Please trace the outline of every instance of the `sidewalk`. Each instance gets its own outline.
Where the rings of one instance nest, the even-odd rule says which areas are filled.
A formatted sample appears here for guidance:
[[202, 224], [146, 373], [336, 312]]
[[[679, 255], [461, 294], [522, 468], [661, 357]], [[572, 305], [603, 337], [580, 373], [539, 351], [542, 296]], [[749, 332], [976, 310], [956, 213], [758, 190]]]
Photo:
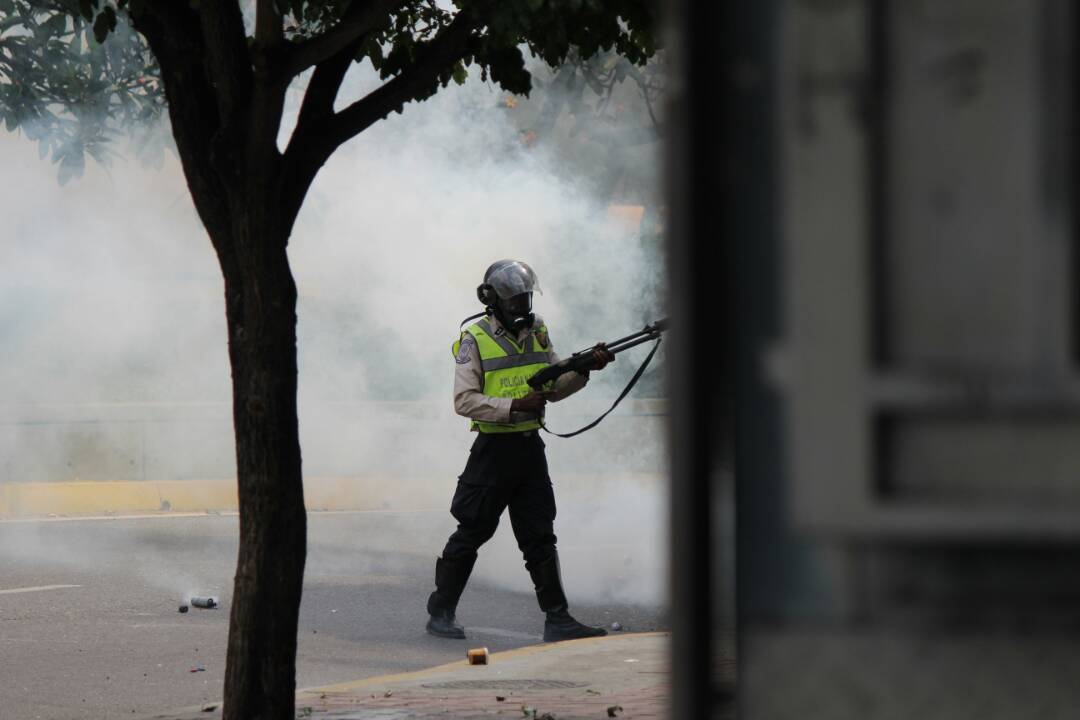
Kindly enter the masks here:
[[[416, 672], [372, 678], [297, 692], [297, 717], [315, 720], [392, 720], [510, 718], [545, 720], [601, 720], [611, 717], [638, 720], [667, 718], [669, 633], [641, 633], [532, 646], [490, 655], [489, 665], [471, 666], [464, 660]], [[191, 720], [220, 717], [220, 704], [152, 715], [156, 720]], [[470, 645], [468, 640], [462, 644], [462, 655]]]

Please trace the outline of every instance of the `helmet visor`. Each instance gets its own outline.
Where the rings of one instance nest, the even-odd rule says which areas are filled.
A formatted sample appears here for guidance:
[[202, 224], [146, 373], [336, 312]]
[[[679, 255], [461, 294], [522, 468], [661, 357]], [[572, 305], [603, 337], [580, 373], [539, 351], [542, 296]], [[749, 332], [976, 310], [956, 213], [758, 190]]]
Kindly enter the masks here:
[[532, 311], [532, 292], [528, 293], [522, 293], [501, 301], [500, 303], [506, 312], [515, 317], [521, 317], [526, 315]]
[[536, 276], [532, 269], [524, 263], [515, 261], [497, 269], [487, 278], [487, 283], [491, 285], [499, 298], [506, 300], [516, 295], [535, 292], [542, 293]]

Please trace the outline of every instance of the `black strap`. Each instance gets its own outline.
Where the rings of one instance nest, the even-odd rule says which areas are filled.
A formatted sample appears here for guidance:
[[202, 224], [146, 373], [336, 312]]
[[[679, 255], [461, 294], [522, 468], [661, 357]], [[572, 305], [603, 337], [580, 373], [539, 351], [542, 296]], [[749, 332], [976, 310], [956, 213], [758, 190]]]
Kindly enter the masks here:
[[462, 331], [466, 323], [470, 321], [483, 316], [487, 314], [486, 309], [485, 311], [472, 315], [466, 318], [460, 323], [459, 328], [459, 333]]
[[544, 431], [561, 438], [570, 438], [591, 429], [596, 426], [614, 410], [620, 402], [624, 399], [640, 378], [655, 354], [661, 341], [661, 337], [657, 336], [656, 342], [652, 349], [642, 364], [636, 372], [628, 384], [610, 408], [598, 418], [589, 424], [573, 432], [564, 434], [556, 433], [549, 430], [541, 418], [540, 423], [541, 427]]

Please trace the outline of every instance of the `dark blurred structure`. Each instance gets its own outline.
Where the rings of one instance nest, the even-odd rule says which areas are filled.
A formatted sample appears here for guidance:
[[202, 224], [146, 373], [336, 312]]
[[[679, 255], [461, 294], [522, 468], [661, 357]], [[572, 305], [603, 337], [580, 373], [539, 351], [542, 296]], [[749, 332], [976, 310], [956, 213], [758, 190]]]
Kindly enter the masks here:
[[752, 44], [762, 38], [734, 33], [735, 17], [756, 14], [751, 3], [714, 3], [680, 0], [669, 5], [671, 24], [670, 64], [674, 71], [669, 88], [669, 131], [666, 152], [668, 203], [668, 305], [672, 328], [667, 349], [670, 409], [669, 443], [672, 482], [671, 546], [672, 718], [732, 717], [735, 687], [734, 500], [733, 444], [734, 384], [736, 361], [734, 244], [724, 240], [736, 236], [741, 219], [734, 211], [741, 194], [752, 203], [769, 198], [768, 191], [746, 192], [754, 182], [764, 178], [751, 168], [746, 177], [735, 179], [733, 134], [745, 134], [757, 144], [745, 151], [766, 150], [768, 132], [748, 132], [741, 125], [749, 116], [764, 116], [761, 93], [746, 98], [748, 111], [739, 117], [726, 111], [729, 95], [747, 96], [755, 81], [737, 89], [729, 70], [738, 63], [738, 43]]
[[720, 650], [700, 632], [725, 602], [716, 557], [733, 528], [704, 510], [723, 490], [725, 398], [734, 397], [738, 560], [738, 711], [741, 718], [1072, 718], [1080, 705], [1080, 380], [1080, 267], [1075, 126], [1080, 9], [1067, 0], [735, 0], [723, 4], [687, 3], [680, 18], [684, 90], [677, 115], [685, 144], [672, 149], [672, 307], [684, 324], [669, 358], [693, 351], [706, 327], [735, 342], [676, 366], [672, 375], [674, 514], [676, 652], [674, 717], [704, 716], [722, 682], [698, 674]]

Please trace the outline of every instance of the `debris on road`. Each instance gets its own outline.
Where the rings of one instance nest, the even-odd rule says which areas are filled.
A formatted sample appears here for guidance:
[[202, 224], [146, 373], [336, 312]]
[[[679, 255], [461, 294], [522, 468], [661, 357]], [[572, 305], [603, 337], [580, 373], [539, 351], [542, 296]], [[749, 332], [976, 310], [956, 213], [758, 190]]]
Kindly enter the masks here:
[[213, 609], [219, 607], [216, 598], [210, 597], [192, 597], [190, 602], [192, 606], [207, 609]]
[[205, 667], [203, 666], [195, 666], [191, 668], [190, 668], [189, 672], [192, 673], [201, 672], [205, 672]]
[[489, 656], [488, 648], [484, 647], [483, 648], [471, 649], [467, 651], [467, 657], [469, 665], [487, 665]]
[[189, 610], [189, 606], [186, 604], [181, 604], [178, 609], [179, 614], [180, 613], [187, 613]]
[[623, 707], [616, 705], [614, 706], [609, 706], [607, 709], [607, 714], [609, 718], [615, 718], [619, 712], [623, 712]]
[[217, 709], [217, 704], [210, 704], [202, 707], [200, 712], [212, 712]]
[[622, 630], [622, 624], [616, 621], [611, 624], [611, 629], [614, 631], [618, 631]]
[[393, 691], [392, 690], [388, 690], [384, 693], [384, 697], [390, 697], [393, 695]]
[[504, 702], [506, 699], [506, 697], [504, 696], [496, 696], [495, 698], [497, 702]]

